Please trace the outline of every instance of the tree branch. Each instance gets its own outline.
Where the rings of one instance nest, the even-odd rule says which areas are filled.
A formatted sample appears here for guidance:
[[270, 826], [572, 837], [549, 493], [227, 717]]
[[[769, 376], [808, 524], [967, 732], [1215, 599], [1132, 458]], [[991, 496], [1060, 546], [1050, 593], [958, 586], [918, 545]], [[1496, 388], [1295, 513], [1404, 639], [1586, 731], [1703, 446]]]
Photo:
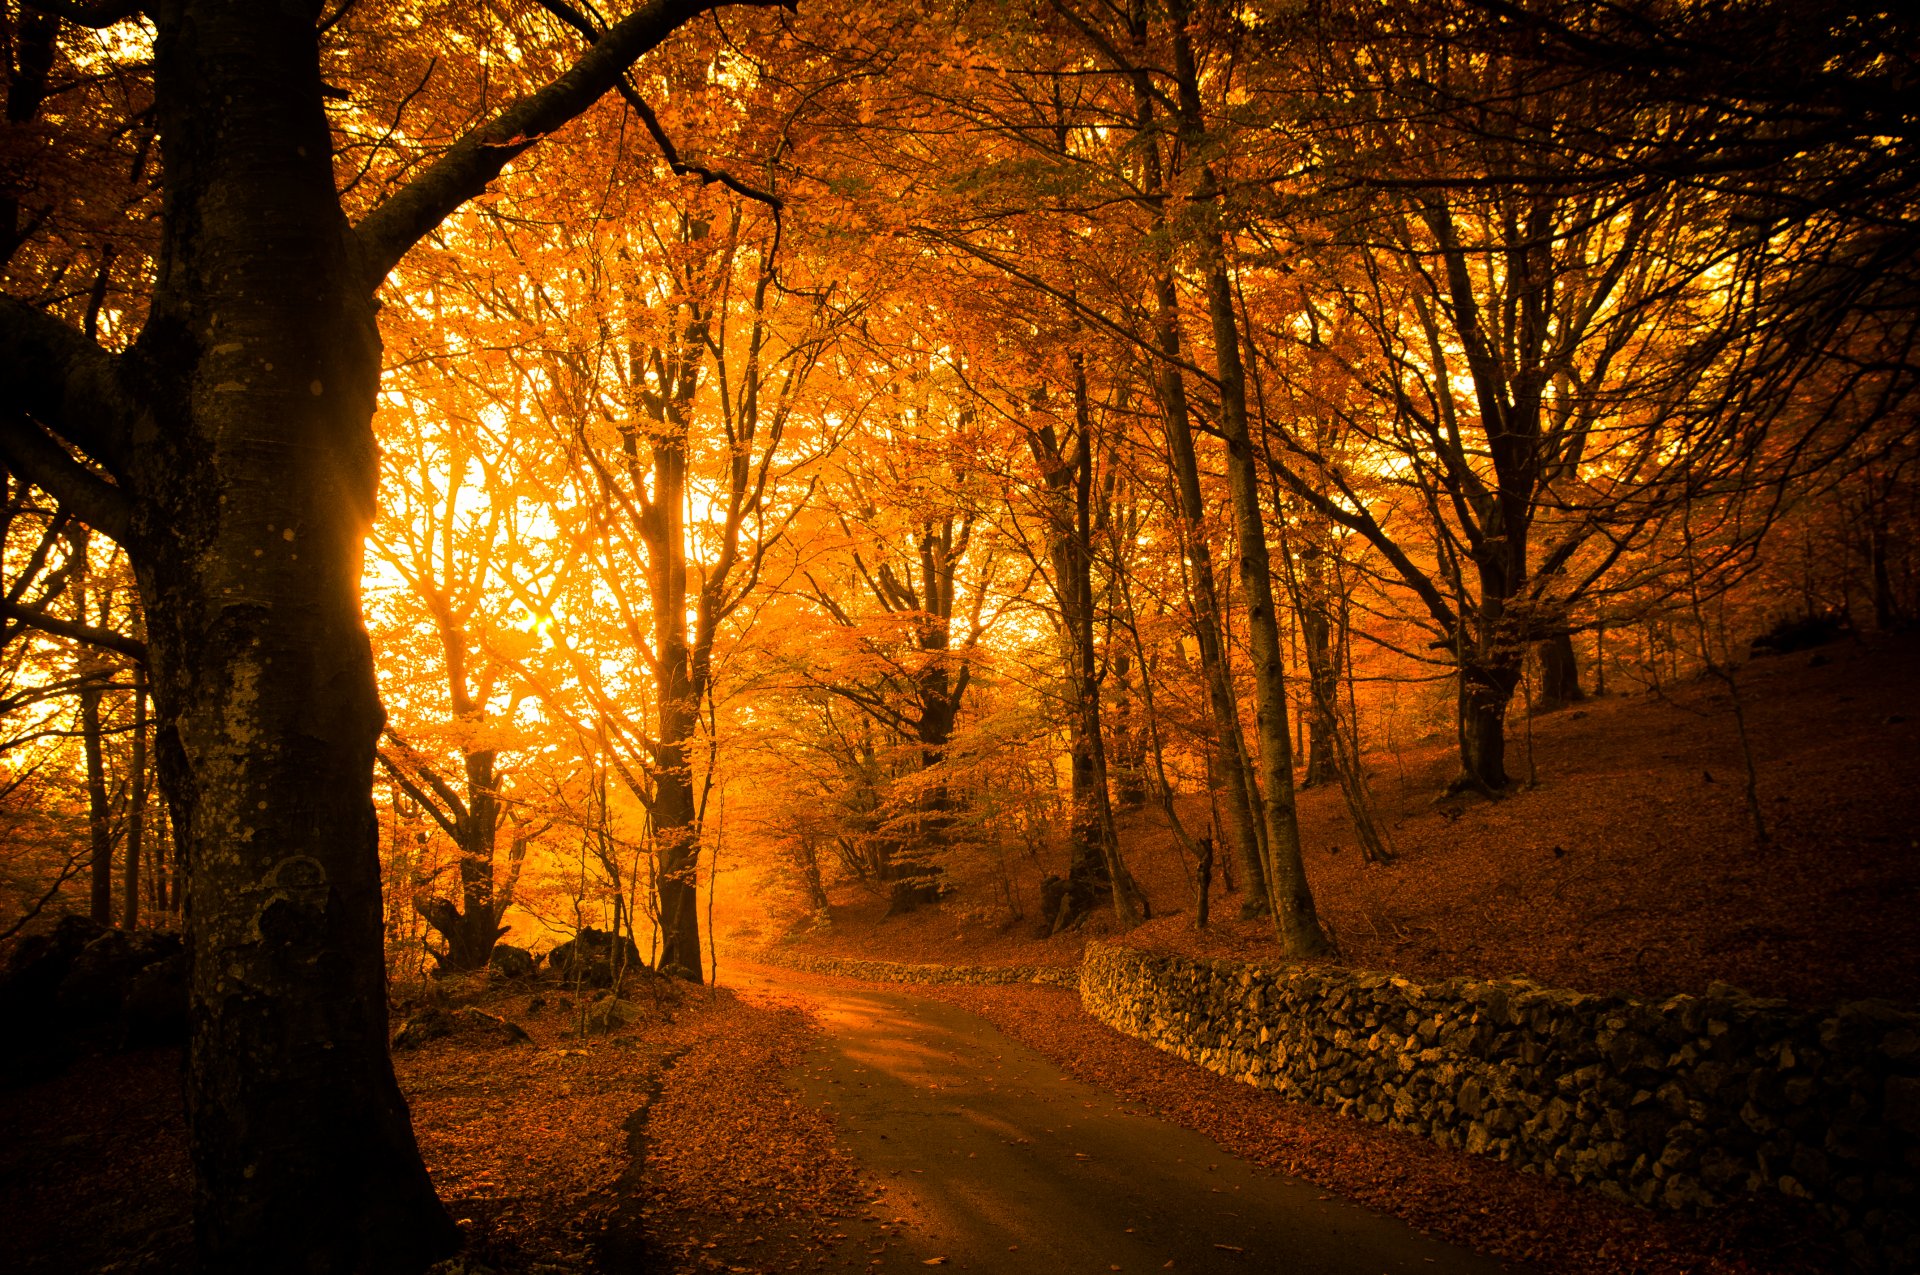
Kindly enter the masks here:
[[[376, 287], [407, 250], [463, 203], [483, 192], [511, 161], [548, 134], [578, 116], [618, 83], [629, 67], [687, 21], [720, 6], [723, 0], [650, 0], [607, 29], [565, 73], [460, 138], [447, 153], [370, 212], [356, 228], [367, 286]], [[755, 7], [792, 7], [793, 0], [731, 0]]]
[[[642, 122], [674, 174], [678, 176], [696, 175], [705, 184], [718, 183], [745, 197], [769, 206], [777, 219], [784, 207], [784, 201], [774, 194], [747, 184], [727, 171], [684, 160], [650, 105], [623, 73], [613, 86]], [[602, 33], [593, 21], [563, 0], [537, 0], [541, 7], [591, 40], [598, 40]]]
[[13, 408], [36, 421], [118, 476], [127, 460], [133, 423], [142, 408], [122, 378], [120, 360], [76, 329], [17, 299], [0, 297], [0, 392]]
[[[435, 771], [427, 760], [406, 741], [389, 730], [386, 737], [395, 745], [392, 749], [376, 749], [376, 757], [393, 778], [421, 805], [426, 809], [456, 843], [463, 848], [465, 830], [470, 820], [468, 807], [457, 792]], [[430, 789], [444, 807], [429, 798], [422, 785]]]
[[146, 644], [138, 639], [109, 630], [49, 615], [5, 598], [0, 598], [0, 616], [52, 635], [117, 652], [144, 665], [147, 658]]
[[18, 413], [0, 411], [0, 463], [17, 477], [51, 494], [65, 510], [118, 543], [127, 543], [132, 519], [132, 504], [124, 492], [77, 462], [47, 433]]

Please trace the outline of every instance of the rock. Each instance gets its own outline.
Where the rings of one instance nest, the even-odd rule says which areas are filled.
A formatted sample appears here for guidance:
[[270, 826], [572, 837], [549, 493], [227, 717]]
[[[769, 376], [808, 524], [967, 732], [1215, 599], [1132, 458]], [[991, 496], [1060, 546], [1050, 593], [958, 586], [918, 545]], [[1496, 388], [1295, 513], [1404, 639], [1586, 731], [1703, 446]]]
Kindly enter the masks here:
[[511, 1021], [472, 1007], [450, 1011], [434, 1007], [417, 1012], [405, 1022], [394, 1038], [393, 1048], [397, 1050], [416, 1049], [431, 1041], [453, 1037], [468, 1037], [501, 1045], [529, 1043], [531, 1039], [523, 1029]]
[[497, 1044], [510, 1045], [531, 1043], [531, 1038], [523, 1028], [507, 1019], [472, 1007], [465, 1007], [452, 1013], [455, 1036], [473, 1036], [487, 1038]]
[[[161, 931], [131, 932], [108, 929], [79, 952], [59, 986], [56, 1001], [69, 1029], [92, 1040], [118, 1036], [121, 1026], [121, 1014], [135, 980], [150, 966], [185, 958], [184, 939], [178, 934]], [[175, 977], [184, 997], [184, 969], [176, 966]]]
[[643, 1008], [631, 1001], [609, 995], [595, 1002], [587, 1011], [587, 1024], [590, 1030], [604, 1032], [631, 1025], [642, 1020], [647, 1015]]
[[1837, 1230], [1858, 1230], [1880, 1269], [1901, 1269], [1908, 1242], [1896, 1203], [1920, 1197], [1920, 1015], [1887, 1002], [1854, 1002], [1819, 1015], [1723, 986], [1658, 1002], [1540, 989], [1518, 981], [1454, 979], [1423, 983], [1326, 966], [1303, 970], [1142, 952], [1097, 941], [1085, 952], [1080, 981], [1081, 1002], [1093, 1017], [1217, 1072], [1358, 1117], [1423, 1134], [1439, 1144], [1498, 1157], [1525, 1171], [1550, 1173], [1635, 1202], [1694, 1212], [1757, 1193], [1800, 1197]]
[[509, 979], [522, 979], [531, 977], [536, 973], [537, 963], [532, 953], [526, 949], [506, 943], [496, 943], [489, 958], [489, 968], [494, 975]]
[[74, 958], [56, 991], [56, 1003], [61, 1017], [74, 1029], [83, 1034], [92, 1034], [116, 1022], [125, 995], [126, 984], [142, 965], [131, 937], [121, 931], [108, 930], [86, 945]]
[[21, 1082], [53, 1076], [87, 1048], [111, 1050], [174, 1042], [184, 1038], [189, 967], [182, 937], [166, 931], [124, 931], [107, 928], [85, 918], [68, 916], [47, 931], [23, 940], [16, 948], [0, 981], [0, 1016], [18, 1043], [0, 1059], [0, 1069], [10, 1081]]
[[393, 1039], [392, 1046], [395, 1050], [413, 1050], [433, 1040], [449, 1037], [453, 1032], [452, 1016], [446, 1011], [436, 1007], [430, 1007], [414, 1014], [405, 1021]]
[[1883, 1057], [1896, 1064], [1910, 1066], [1920, 1062], [1920, 1031], [1910, 1028], [1900, 1028], [1886, 1034], [1881, 1043], [1880, 1050]]
[[569, 984], [608, 988], [614, 985], [616, 974], [640, 969], [642, 965], [636, 946], [628, 935], [617, 938], [611, 933], [592, 927], [584, 927], [575, 938], [557, 946], [548, 954], [547, 965]]
[[4, 975], [0, 980], [0, 1013], [11, 1019], [50, 1008], [53, 996], [77, 957], [84, 948], [107, 932], [105, 927], [83, 916], [64, 916], [49, 930], [23, 938], [10, 956]]

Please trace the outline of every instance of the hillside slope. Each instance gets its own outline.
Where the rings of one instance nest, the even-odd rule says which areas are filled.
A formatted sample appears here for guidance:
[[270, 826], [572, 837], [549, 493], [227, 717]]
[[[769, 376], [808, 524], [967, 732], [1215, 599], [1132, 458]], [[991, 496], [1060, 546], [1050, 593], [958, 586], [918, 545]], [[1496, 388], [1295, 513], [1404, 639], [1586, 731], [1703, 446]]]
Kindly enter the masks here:
[[[1744, 775], [1729, 698], [1718, 682], [1692, 681], [1656, 694], [1610, 697], [1532, 720], [1530, 735], [1537, 783], [1497, 802], [1434, 802], [1452, 770], [1448, 740], [1369, 758], [1373, 787], [1400, 859], [1388, 868], [1361, 864], [1340, 793], [1330, 788], [1301, 794], [1301, 819], [1312, 889], [1348, 963], [1424, 976], [1520, 976], [1559, 986], [1663, 995], [1719, 981], [1808, 1004], [1864, 996], [1920, 1001], [1920, 676], [1920, 642], [1906, 637], [1754, 660], [1739, 675], [1772, 843], [1756, 845], [1743, 797]], [[811, 952], [951, 963], [1074, 963], [1088, 934], [1111, 932], [1111, 916], [1096, 915], [1082, 931], [1043, 940], [1033, 935], [1038, 879], [1053, 864], [1021, 862], [1015, 875], [1025, 917], [994, 916], [989, 882], [962, 876], [948, 901], [907, 917], [883, 918], [884, 903], [848, 885], [836, 890], [831, 926], [795, 940]], [[1183, 951], [1270, 957], [1270, 930], [1236, 920], [1238, 898], [1215, 888], [1212, 929], [1193, 931], [1191, 880], [1158, 810], [1126, 815], [1121, 846], [1158, 913], [1134, 939]], [[1528, 728], [1515, 724], [1510, 768], [1528, 773]], [[1179, 812], [1198, 831], [1208, 823], [1204, 798], [1182, 798]]]

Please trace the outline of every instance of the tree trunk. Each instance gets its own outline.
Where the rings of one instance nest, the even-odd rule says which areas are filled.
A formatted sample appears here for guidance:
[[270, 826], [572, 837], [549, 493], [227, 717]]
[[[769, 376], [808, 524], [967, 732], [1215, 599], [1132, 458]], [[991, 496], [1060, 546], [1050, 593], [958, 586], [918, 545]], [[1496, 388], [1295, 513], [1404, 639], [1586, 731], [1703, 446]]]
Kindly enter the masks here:
[[1496, 796], [1512, 783], [1505, 769], [1505, 745], [1504, 722], [1506, 709], [1521, 678], [1516, 661], [1501, 666], [1467, 662], [1458, 673], [1458, 736], [1461, 773], [1449, 786], [1448, 792], [1477, 791]]
[[1537, 644], [1536, 648], [1541, 670], [1541, 690], [1538, 706], [1540, 712], [1549, 712], [1564, 708], [1586, 699], [1580, 683], [1577, 659], [1570, 633], [1561, 632]]
[[1607, 693], [1606, 684], [1606, 628], [1604, 624], [1598, 624], [1595, 629], [1595, 641], [1596, 645], [1594, 665], [1596, 683], [1595, 696], [1605, 697]]
[[688, 746], [696, 737], [701, 693], [687, 629], [688, 572], [685, 519], [687, 470], [688, 400], [664, 408], [651, 446], [654, 475], [653, 492], [646, 525], [649, 587], [655, 614], [655, 649], [658, 655], [659, 729], [653, 800], [649, 812], [656, 847], [654, 887], [660, 928], [659, 970], [694, 983], [705, 981], [698, 901], [699, 817]]
[[[1217, 787], [1223, 802], [1221, 832], [1241, 862], [1243, 876], [1249, 887], [1242, 904], [1243, 917], [1265, 916], [1269, 909], [1258, 820], [1258, 787], [1244, 760], [1237, 693], [1233, 681], [1220, 622], [1219, 588], [1205, 526], [1205, 510], [1182, 376], [1171, 363], [1162, 365], [1161, 394], [1182, 519], [1188, 524], [1187, 551], [1192, 563], [1194, 632], [1209, 696]], [[1172, 275], [1163, 273], [1157, 283], [1159, 341], [1169, 361], [1182, 357]]]
[[1892, 632], [1899, 628], [1904, 617], [1894, 588], [1891, 567], [1895, 546], [1885, 491], [1877, 491], [1873, 472], [1870, 468], [1864, 476], [1864, 520], [1866, 524], [1865, 547], [1868, 563], [1869, 586], [1877, 630], [1883, 633]]
[[[96, 923], [109, 924], [112, 918], [111, 870], [113, 850], [101, 718], [103, 664], [95, 647], [80, 646], [77, 670], [83, 680], [79, 694], [80, 718], [88, 800], [89, 862], [90, 871], [89, 915]], [[90, 537], [85, 527], [76, 527], [68, 538], [73, 561], [71, 585], [76, 621], [83, 626], [92, 624], [88, 553]]]
[[1129, 810], [1143, 807], [1148, 797], [1144, 741], [1134, 722], [1133, 703], [1132, 662], [1130, 653], [1120, 649], [1111, 657], [1116, 687], [1109, 754], [1116, 777], [1115, 787], [1119, 805]]
[[1092, 467], [1092, 424], [1084, 366], [1076, 357], [1074, 375], [1075, 440], [1071, 454], [1064, 453], [1050, 423], [1031, 437], [1032, 452], [1043, 469], [1047, 491], [1050, 532], [1048, 551], [1061, 612], [1060, 629], [1070, 700], [1071, 798], [1069, 871], [1063, 903], [1052, 921], [1055, 931], [1080, 919], [1107, 895], [1123, 927], [1140, 923], [1143, 900], [1121, 862], [1115, 837], [1102, 728], [1099, 663], [1094, 641]]
[[1210, 921], [1210, 895], [1214, 858], [1214, 840], [1209, 837], [1200, 839], [1199, 844], [1201, 851], [1196, 867], [1194, 929], [1199, 930], [1208, 929]]
[[129, 800], [123, 874], [123, 926], [130, 931], [137, 926], [140, 906], [141, 863], [144, 846], [145, 818], [148, 793], [147, 774], [147, 684], [144, 666], [136, 664], [134, 668], [134, 696], [129, 787]]
[[96, 681], [90, 681], [80, 691], [80, 709], [88, 800], [88, 820], [90, 847], [90, 917], [105, 925], [112, 920], [111, 878], [113, 850], [103, 747], [100, 705], [103, 693]]
[[1329, 710], [1337, 694], [1337, 669], [1332, 638], [1332, 623], [1324, 598], [1302, 597], [1299, 613], [1300, 624], [1310, 684], [1310, 700], [1307, 714], [1309, 730], [1308, 760], [1301, 787], [1321, 785], [1336, 777], [1334, 722]]
[[1526, 530], [1515, 517], [1503, 514], [1488, 518], [1489, 534], [1485, 548], [1474, 559], [1479, 585], [1479, 601], [1461, 622], [1473, 625], [1457, 634], [1457, 706], [1460, 773], [1448, 788], [1448, 792], [1477, 791], [1493, 796], [1502, 793], [1512, 782], [1505, 768], [1505, 715], [1513, 695], [1521, 682], [1526, 633], [1516, 622], [1511, 604], [1526, 573]]
[[374, 513], [377, 457], [371, 425], [381, 363], [372, 296], [335, 193], [314, 26], [277, 5], [234, 2], [158, 11], [155, 69], [169, 208], [156, 301], [129, 368], [156, 415], [124, 478], [139, 501], [132, 529], [163, 767], [191, 872], [192, 1030], [187, 1078], [200, 1269], [211, 1272], [414, 1272], [454, 1249], [458, 1235], [432, 1192], [389, 1061], [377, 832], [370, 780], [382, 718], [359, 600], [363, 537]]
[[664, 731], [652, 818], [657, 848], [657, 867], [654, 885], [660, 920], [661, 946], [658, 967], [661, 971], [696, 983], [704, 980], [698, 897], [699, 835], [696, 800], [684, 744], [665, 744], [666, 738], [691, 739], [692, 727], [666, 723], [680, 733], [671, 737]]
[[820, 866], [817, 841], [810, 835], [803, 835], [793, 844], [810, 908], [818, 915], [826, 915], [830, 906]]
[[[1221, 621], [1220, 593], [1213, 561], [1182, 365], [1184, 361], [1170, 229], [1164, 208], [1163, 173], [1154, 127], [1154, 98], [1146, 71], [1133, 73], [1137, 135], [1143, 143], [1144, 186], [1155, 199], [1155, 338], [1162, 356], [1156, 382], [1185, 539], [1184, 548], [1192, 566], [1192, 620], [1211, 706], [1215, 787], [1224, 800], [1219, 831], [1240, 859], [1248, 889], [1242, 901], [1242, 917], [1265, 916], [1269, 910], [1259, 824], [1257, 783], [1244, 763], [1237, 695], [1232, 679]], [[1144, 25], [1136, 25], [1136, 38], [1144, 43]]]
[[[1266, 877], [1278, 941], [1288, 955], [1318, 955], [1332, 947], [1318, 920], [1303, 864], [1296, 810], [1286, 688], [1265, 527], [1247, 412], [1245, 378], [1223, 237], [1216, 225], [1201, 231], [1200, 246], [1220, 385], [1220, 425], [1227, 444], [1227, 469], [1238, 538], [1241, 585], [1246, 604], [1250, 654], [1256, 691], [1256, 735], [1267, 839]], [[1184, 132], [1197, 142], [1204, 130], [1197, 71], [1185, 25], [1175, 16], [1173, 40]], [[1211, 207], [1218, 194], [1211, 172], [1205, 172], [1202, 195]]]

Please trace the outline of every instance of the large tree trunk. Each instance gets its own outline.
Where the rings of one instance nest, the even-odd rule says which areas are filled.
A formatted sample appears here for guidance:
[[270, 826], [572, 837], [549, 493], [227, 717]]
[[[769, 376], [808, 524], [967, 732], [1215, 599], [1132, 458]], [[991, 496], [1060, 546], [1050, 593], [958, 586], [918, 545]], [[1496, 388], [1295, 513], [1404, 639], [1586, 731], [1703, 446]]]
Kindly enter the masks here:
[[1473, 630], [1457, 636], [1457, 714], [1460, 772], [1448, 787], [1448, 792], [1479, 791], [1491, 796], [1500, 794], [1512, 782], [1505, 768], [1505, 713], [1521, 680], [1524, 645], [1510, 604], [1525, 574], [1526, 532], [1515, 520], [1494, 518], [1488, 524], [1495, 533], [1486, 551], [1475, 559], [1479, 588], [1478, 604], [1469, 614]]
[[[642, 530], [648, 545], [647, 575], [655, 619], [655, 649], [658, 659], [658, 743], [650, 817], [655, 843], [655, 896], [660, 929], [659, 970], [693, 982], [705, 981], [698, 901], [698, 869], [701, 834], [689, 750], [699, 725], [699, 703], [705, 687], [687, 629], [688, 572], [685, 518], [689, 413], [695, 377], [687, 376], [681, 400], [661, 407], [651, 445], [653, 491]], [[695, 318], [691, 331], [703, 333], [706, 327]], [[694, 232], [704, 239], [704, 224]]]
[[138, 500], [133, 536], [163, 760], [191, 871], [192, 1027], [187, 1086], [202, 1271], [413, 1272], [454, 1248], [458, 1236], [432, 1192], [388, 1058], [377, 833], [370, 780], [382, 717], [359, 602], [362, 539], [373, 515], [377, 462], [371, 423], [381, 361], [372, 301], [335, 194], [312, 21], [294, 21], [281, 4], [238, 3], [159, 10], [156, 67], [169, 211], [156, 303], [134, 358], [156, 415], [125, 478]]
[[704, 980], [704, 967], [698, 901], [699, 828], [697, 802], [685, 743], [693, 738], [696, 724], [684, 679], [672, 679], [662, 687], [661, 744], [651, 817], [656, 845], [656, 875], [654, 884], [661, 932], [659, 970], [697, 983]]
[[1052, 922], [1056, 930], [1077, 921], [1106, 895], [1123, 927], [1138, 925], [1145, 908], [1143, 898], [1123, 866], [1115, 837], [1102, 728], [1099, 659], [1094, 643], [1092, 460], [1092, 423], [1084, 365], [1076, 359], [1074, 374], [1075, 441], [1071, 454], [1063, 452], [1051, 424], [1032, 437], [1032, 450], [1046, 477], [1050, 530], [1049, 557], [1061, 611], [1060, 628], [1070, 701], [1071, 797], [1069, 873], [1063, 902]]
[[[1105, 827], [1099, 807], [1100, 797], [1094, 752], [1094, 735], [1088, 731], [1088, 717], [1097, 716], [1099, 708], [1078, 702], [1071, 706], [1069, 724], [1070, 774], [1069, 858], [1065, 893], [1060, 911], [1049, 919], [1056, 931], [1069, 926], [1096, 908], [1112, 889], [1103, 846]], [[1076, 669], [1073, 674], [1072, 692], [1077, 699], [1085, 694]]]
[[1505, 768], [1505, 712], [1520, 679], [1520, 671], [1514, 663], [1495, 665], [1468, 662], [1458, 672], [1458, 734], [1460, 774], [1449, 786], [1449, 792], [1477, 791], [1496, 796], [1512, 782]]
[[921, 772], [913, 797], [909, 838], [887, 850], [887, 871], [891, 884], [887, 916], [901, 915], [938, 900], [941, 869], [935, 858], [948, 841], [952, 822], [952, 797], [942, 771], [959, 709], [945, 660], [947, 630], [944, 621], [924, 623], [918, 641], [920, 649], [934, 656], [916, 677], [916, 697], [920, 712], [914, 726]]

